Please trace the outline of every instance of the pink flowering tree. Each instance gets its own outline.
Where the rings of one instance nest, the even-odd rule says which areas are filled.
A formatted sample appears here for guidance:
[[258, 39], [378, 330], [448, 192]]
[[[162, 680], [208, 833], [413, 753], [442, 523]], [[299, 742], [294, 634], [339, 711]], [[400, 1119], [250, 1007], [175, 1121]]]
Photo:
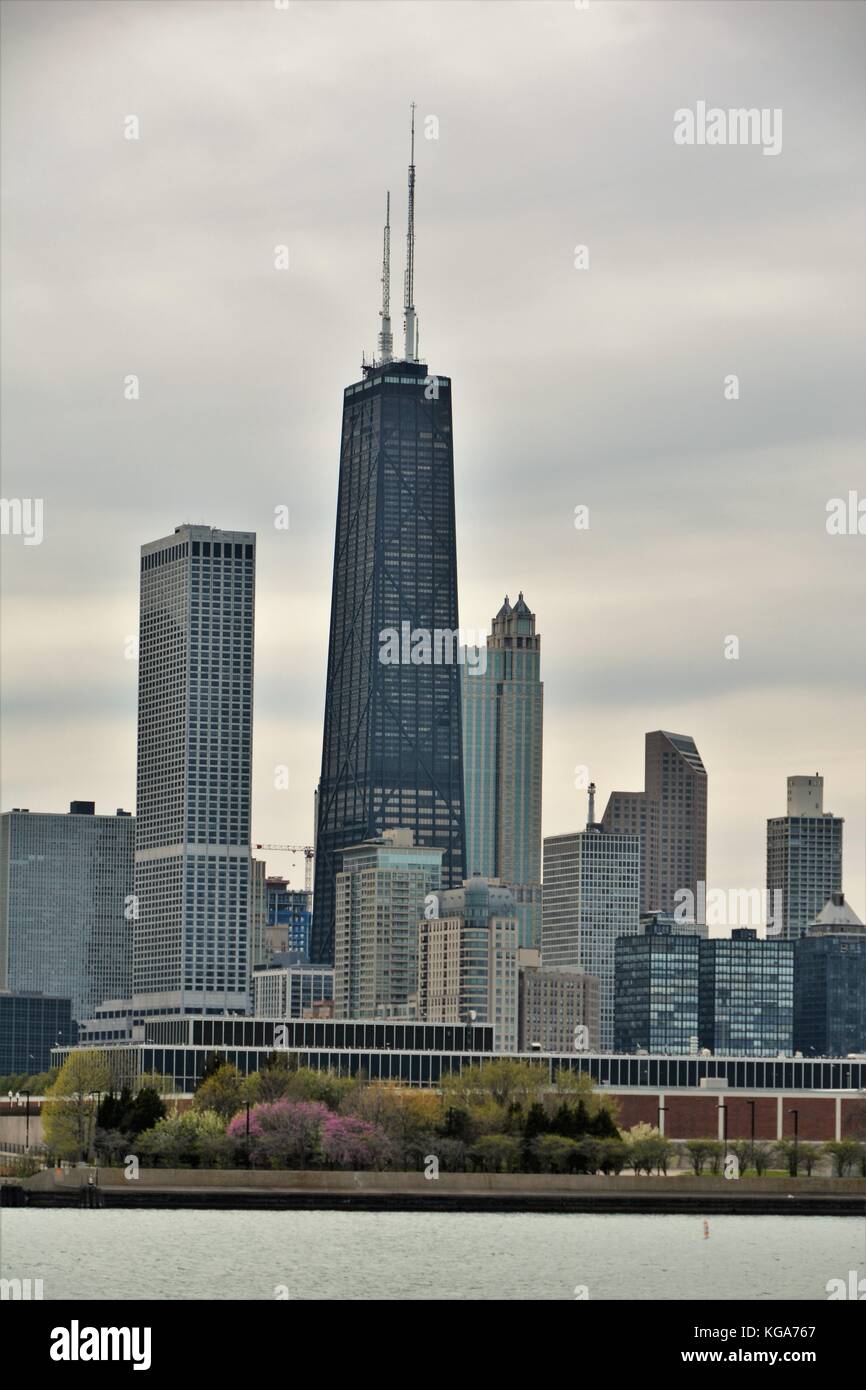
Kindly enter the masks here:
[[[324, 1121], [330, 1113], [322, 1102], [294, 1102], [283, 1099], [270, 1104], [256, 1105], [250, 1111], [250, 1162], [255, 1166], [279, 1168], [305, 1168], [318, 1165], [322, 1159], [321, 1141]], [[230, 1122], [228, 1134], [237, 1141], [243, 1142], [246, 1134], [246, 1115], [240, 1113]]]
[[326, 1163], [331, 1166], [349, 1169], [384, 1169], [394, 1158], [393, 1146], [385, 1132], [378, 1126], [365, 1121], [352, 1114], [347, 1115], [328, 1113], [323, 1122], [321, 1142], [322, 1153]]

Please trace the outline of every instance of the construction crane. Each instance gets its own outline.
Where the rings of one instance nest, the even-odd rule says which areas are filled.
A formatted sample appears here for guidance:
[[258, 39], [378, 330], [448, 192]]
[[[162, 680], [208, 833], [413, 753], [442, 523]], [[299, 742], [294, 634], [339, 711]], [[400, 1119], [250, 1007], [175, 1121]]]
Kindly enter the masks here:
[[267, 843], [269, 844], [257, 844], [253, 847], [258, 850], [267, 850], [297, 853], [303, 853], [305, 857], [305, 891], [309, 896], [312, 892], [313, 883], [312, 878], [315, 853], [313, 846], [301, 846]]

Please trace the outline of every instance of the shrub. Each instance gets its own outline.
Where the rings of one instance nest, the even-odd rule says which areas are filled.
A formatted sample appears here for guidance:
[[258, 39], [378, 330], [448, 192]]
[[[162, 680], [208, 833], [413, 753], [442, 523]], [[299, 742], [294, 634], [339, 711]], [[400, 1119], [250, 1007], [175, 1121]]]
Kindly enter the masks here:
[[484, 1172], [517, 1172], [520, 1167], [520, 1144], [513, 1136], [501, 1134], [489, 1134], [478, 1139], [470, 1150], [470, 1157], [475, 1169]]
[[847, 1176], [857, 1162], [860, 1152], [860, 1146], [851, 1138], [838, 1141], [831, 1141], [824, 1145], [824, 1152], [831, 1158], [833, 1175], [840, 1177]]
[[559, 1134], [552, 1133], [537, 1136], [531, 1143], [531, 1150], [540, 1171], [544, 1173], [563, 1173], [571, 1171], [579, 1156], [578, 1146], [575, 1140]]

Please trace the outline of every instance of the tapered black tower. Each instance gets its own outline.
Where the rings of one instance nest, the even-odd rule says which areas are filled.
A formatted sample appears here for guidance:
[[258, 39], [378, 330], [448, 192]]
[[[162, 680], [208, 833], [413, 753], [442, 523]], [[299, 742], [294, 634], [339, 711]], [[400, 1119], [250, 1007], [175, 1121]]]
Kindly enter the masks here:
[[[315, 887], [311, 958], [319, 963], [333, 961], [335, 876], [341, 866], [341, 850], [394, 827], [411, 828], [418, 844], [443, 847], [443, 887], [462, 884], [464, 864], [464, 818], [457, 627], [458, 621], [451, 389], [449, 378], [429, 378], [427, 366], [408, 360], [377, 365], [344, 393], [342, 436], [321, 777], [319, 789]], [[426, 654], [419, 632], [429, 633], [432, 647]], [[435, 640], [435, 631], [453, 633], [453, 641]], [[399, 635], [402, 650], [397, 654], [391, 633]]]
[[394, 361], [390, 311], [390, 194], [384, 232], [378, 357], [344, 394], [321, 779], [317, 799], [316, 864], [311, 959], [330, 964], [334, 959], [335, 878], [341, 867], [342, 850], [391, 828], [411, 829], [416, 844], [443, 847], [443, 887], [461, 886], [464, 872], [464, 825], [451, 379], [430, 376], [418, 353], [418, 323], [414, 300], [415, 231], [414, 102], [409, 166], [403, 360]]

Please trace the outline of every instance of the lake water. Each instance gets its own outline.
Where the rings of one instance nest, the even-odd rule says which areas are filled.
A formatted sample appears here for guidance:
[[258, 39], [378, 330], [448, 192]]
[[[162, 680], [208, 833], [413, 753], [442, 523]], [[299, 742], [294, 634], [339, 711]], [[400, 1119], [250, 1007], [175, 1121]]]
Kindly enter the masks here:
[[0, 1275], [5, 1278], [42, 1278], [44, 1299], [144, 1298], [149, 1299], [493, 1299], [526, 1300], [574, 1299], [582, 1285], [590, 1299], [826, 1299], [827, 1280], [866, 1274], [866, 1219], [847, 1217], [716, 1216], [708, 1218], [708, 1236], [701, 1216], [633, 1215], [265, 1211], [103, 1211], [3, 1209], [0, 1213]]

